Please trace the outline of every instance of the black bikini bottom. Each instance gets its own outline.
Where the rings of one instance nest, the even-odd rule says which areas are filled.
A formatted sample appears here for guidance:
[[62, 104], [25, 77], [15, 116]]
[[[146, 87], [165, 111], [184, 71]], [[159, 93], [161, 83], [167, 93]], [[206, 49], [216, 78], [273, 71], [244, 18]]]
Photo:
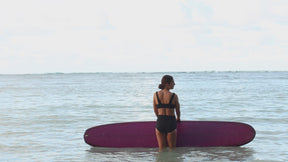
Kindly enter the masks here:
[[173, 131], [177, 128], [177, 124], [175, 116], [169, 116], [163, 115], [159, 115], [157, 121], [156, 126], [157, 130], [161, 132], [162, 133], [168, 133]]

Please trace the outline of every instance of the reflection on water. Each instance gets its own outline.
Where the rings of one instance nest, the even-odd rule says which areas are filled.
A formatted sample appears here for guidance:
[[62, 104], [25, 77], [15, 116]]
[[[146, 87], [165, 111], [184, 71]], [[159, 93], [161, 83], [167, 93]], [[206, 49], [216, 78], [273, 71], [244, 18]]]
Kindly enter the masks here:
[[180, 147], [175, 149], [171, 151], [167, 149], [162, 151], [163, 152], [158, 152], [158, 148], [108, 148], [94, 147], [87, 151], [87, 160], [93, 161], [98, 158], [103, 160], [114, 161], [133, 161], [135, 160], [164, 162], [171, 161], [183, 162], [186, 161], [249, 161], [253, 160], [254, 149], [245, 147], [190, 147], [192, 148], [186, 147]]

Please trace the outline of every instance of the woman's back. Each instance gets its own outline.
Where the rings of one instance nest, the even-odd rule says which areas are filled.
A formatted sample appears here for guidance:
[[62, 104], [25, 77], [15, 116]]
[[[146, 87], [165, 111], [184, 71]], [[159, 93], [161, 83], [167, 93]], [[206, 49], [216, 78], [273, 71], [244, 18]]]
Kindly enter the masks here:
[[175, 110], [174, 112], [177, 103], [177, 99], [178, 99], [176, 94], [165, 90], [161, 90], [161, 91], [155, 93], [154, 96], [155, 97], [154, 100], [158, 110], [158, 115], [164, 115], [171, 116], [175, 116]]

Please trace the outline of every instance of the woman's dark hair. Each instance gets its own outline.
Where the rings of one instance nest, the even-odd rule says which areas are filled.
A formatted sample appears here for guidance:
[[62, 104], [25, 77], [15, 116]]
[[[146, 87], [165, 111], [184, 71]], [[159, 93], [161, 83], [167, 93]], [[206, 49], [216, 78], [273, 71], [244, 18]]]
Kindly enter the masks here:
[[161, 84], [159, 84], [159, 89], [163, 89], [162, 90], [165, 88], [165, 84], [169, 84], [173, 81], [173, 77], [169, 75], [165, 75], [162, 77]]

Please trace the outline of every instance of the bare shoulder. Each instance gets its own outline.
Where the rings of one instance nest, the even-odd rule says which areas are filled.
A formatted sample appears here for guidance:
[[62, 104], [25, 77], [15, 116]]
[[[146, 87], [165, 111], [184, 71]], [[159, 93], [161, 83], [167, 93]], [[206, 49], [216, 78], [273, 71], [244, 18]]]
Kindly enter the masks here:
[[178, 99], [178, 95], [175, 93], [174, 92], [174, 97]]
[[158, 95], [156, 94], [160, 92], [156, 91], [153, 96], [156, 97], [158, 97], [155, 95]]
[[156, 101], [157, 99], [156, 93], [157, 93], [156, 91], [153, 95], [153, 100]]

